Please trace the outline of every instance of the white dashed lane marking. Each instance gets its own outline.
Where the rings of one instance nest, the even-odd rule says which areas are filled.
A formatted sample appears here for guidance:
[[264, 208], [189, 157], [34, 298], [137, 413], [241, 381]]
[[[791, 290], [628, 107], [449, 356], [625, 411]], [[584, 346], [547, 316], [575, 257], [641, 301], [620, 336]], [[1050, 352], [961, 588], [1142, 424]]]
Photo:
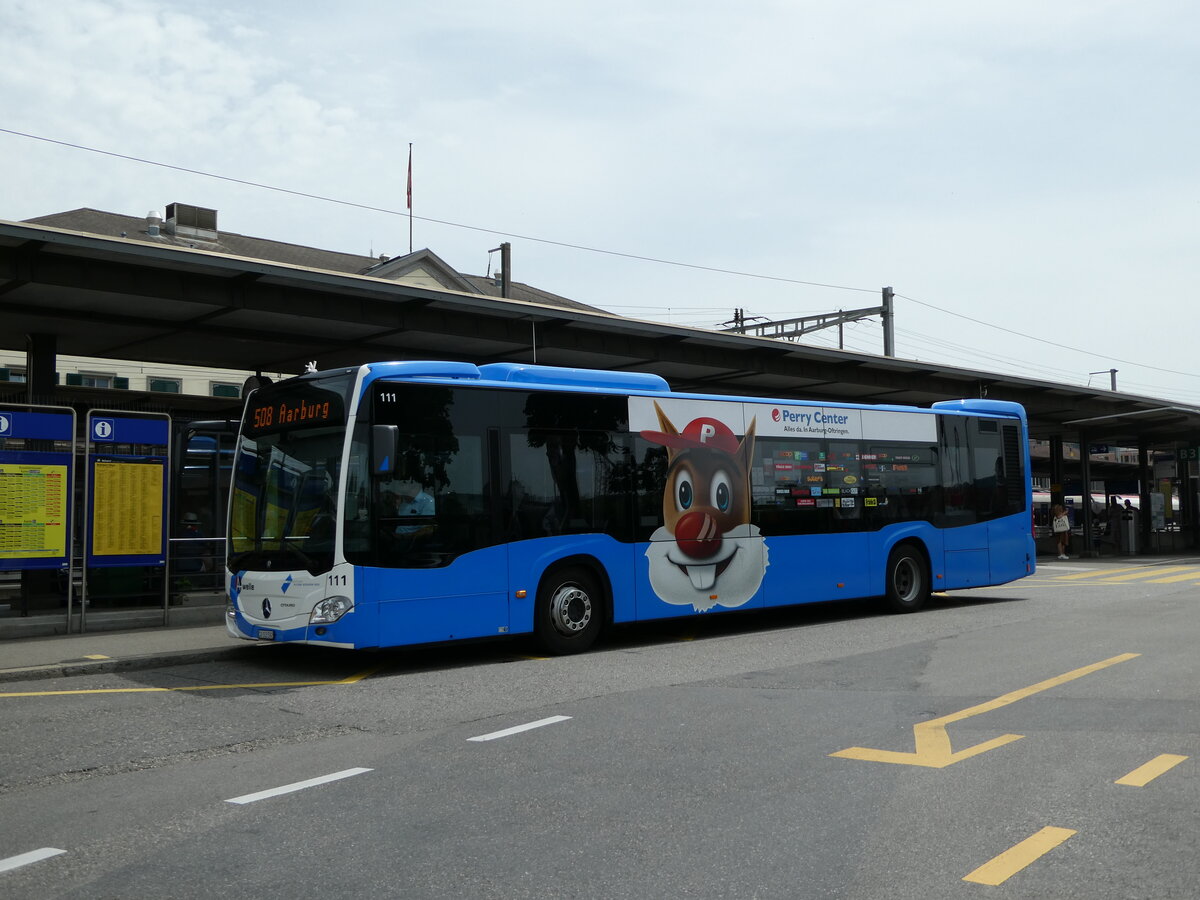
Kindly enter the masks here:
[[225, 802], [234, 804], [243, 805], [317, 786], [372, 771], [368, 768], [353, 768], [311, 779], [229, 799]]
[[522, 725], [512, 727], [507, 729], [469, 738], [468, 741], [480, 742], [489, 741], [506, 737], [541, 727], [569, 720], [572, 717], [559, 715], [546, 718]]
[[0, 860], [0, 873], [6, 872], [65, 853], [67, 851], [56, 848], [42, 848], [37, 850]]

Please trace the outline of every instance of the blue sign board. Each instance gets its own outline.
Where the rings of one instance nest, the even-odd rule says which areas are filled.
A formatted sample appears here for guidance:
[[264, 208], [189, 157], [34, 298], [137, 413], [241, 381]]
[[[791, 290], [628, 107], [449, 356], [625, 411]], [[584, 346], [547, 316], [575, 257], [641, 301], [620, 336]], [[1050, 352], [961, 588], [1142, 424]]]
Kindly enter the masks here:
[[90, 437], [94, 443], [111, 443], [153, 445], [167, 445], [169, 441], [169, 425], [167, 419], [136, 418], [107, 416], [90, 418]]
[[47, 413], [0, 410], [0, 438], [40, 439], [49, 440], [72, 440], [73, 415], [66, 413]]
[[165, 418], [144, 418], [105, 413], [88, 417], [88, 430], [91, 446], [88, 461], [88, 487], [85, 541], [88, 567], [162, 565], [166, 560], [167, 523], [166, 518], [168, 482], [166, 460], [162, 454], [138, 455], [116, 452], [128, 445], [167, 447], [169, 440], [169, 421]]

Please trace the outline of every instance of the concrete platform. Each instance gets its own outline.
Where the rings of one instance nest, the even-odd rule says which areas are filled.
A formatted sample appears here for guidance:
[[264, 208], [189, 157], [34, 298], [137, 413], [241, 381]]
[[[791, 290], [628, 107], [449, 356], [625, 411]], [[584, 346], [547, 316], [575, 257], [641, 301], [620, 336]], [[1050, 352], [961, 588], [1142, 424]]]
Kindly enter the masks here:
[[222, 624], [185, 627], [140, 628], [127, 631], [100, 631], [83, 634], [22, 638], [0, 642], [0, 682], [9, 682], [142, 669], [234, 658], [261, 650], [272, 645], [260, 645], [231, 638]]

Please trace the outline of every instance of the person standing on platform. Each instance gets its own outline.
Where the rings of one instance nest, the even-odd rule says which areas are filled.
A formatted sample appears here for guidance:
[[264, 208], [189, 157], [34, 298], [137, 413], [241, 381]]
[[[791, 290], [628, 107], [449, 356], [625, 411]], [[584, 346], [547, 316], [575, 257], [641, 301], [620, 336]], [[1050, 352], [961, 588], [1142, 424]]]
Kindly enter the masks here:
[[1065, 509], [1061, 504], [1054, 504], [1052, 511], [1052, 529], [1056, 542], [1059, 560], [1065, 560], [1069, 559], [1067, 551], [1071, 527], [1069, 518]]

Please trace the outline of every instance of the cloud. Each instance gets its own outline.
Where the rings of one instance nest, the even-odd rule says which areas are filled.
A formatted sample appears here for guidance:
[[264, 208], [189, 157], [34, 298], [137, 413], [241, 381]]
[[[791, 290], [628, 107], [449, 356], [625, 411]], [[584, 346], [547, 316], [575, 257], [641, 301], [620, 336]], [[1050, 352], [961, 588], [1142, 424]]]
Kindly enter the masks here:
[[[323, 105], [296, 82], [281, 61], [252, 52], [261, 34], [241, 26], [228, 28], [185, 11], [139, 0], [53, 4], [15, 0], [0, 11], [0, 53], [8, 62], [0, 76], [0, 89], [10, 100], [6, 123], [16, 129], [121, 153], [168, 161], [178, 165], [264, 179], [311, 171], [326, 159], [317, 144], [342, 141], [353, 126], [353, 114], [345, 107]], [[98, 159], [74, 156], [72, 166], [53, 165], [61, 173], [64, 168], [77, 190], [86, 179], [85, 171], [103, 168]], [[75, 205], [90, 205], [89, 190], [80, 190]], [[144, 172], [129, 177], [153, 181], [156, 175]], [[24, 211], [31, 215], [49, 210]]]

